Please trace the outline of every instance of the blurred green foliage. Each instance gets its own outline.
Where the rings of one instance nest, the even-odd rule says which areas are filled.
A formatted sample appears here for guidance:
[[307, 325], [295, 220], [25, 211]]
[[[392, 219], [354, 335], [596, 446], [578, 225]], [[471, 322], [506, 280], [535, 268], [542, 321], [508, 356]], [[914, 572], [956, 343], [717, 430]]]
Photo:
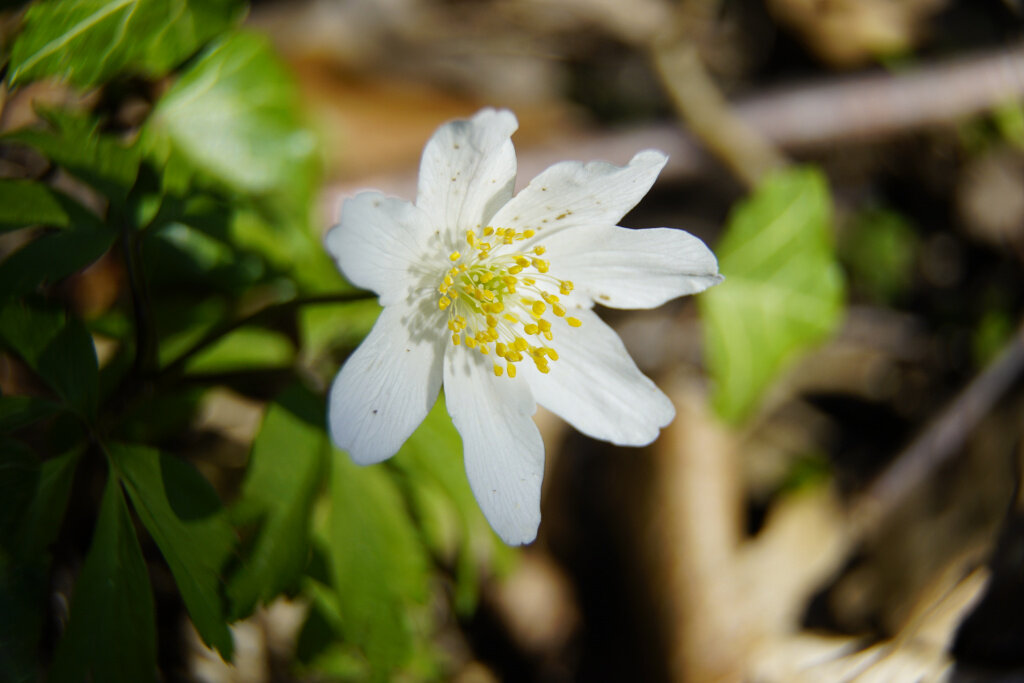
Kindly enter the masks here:
[[721, 418], [735, 424], [750, 415], [771, 383], [802, 351], [830, 336], [841, 320], [844, 304], [844, 278], [836, 259], [831, 226], [831, 196], [822, 173], [810, 168], [795, 168], [768, 177], [749, 199], [735, 206], [716, 251], [725, 282], [703, 294], [699, 299], [704, 325], [706, 363], [714, 383], [713, 407]]
[[[302, 595], [311, 605], [299, 653], [300, 665], [321, 674], [388, 681], [399, 670], [434, 679], [442, 672], [430, 595], [446, 582], [453, 582], [458, 610], [473, 609], [483, 572], [502, 568], [510, 558], [478, 511], [462, 470], [461, 445], [441, 402], [390, 466], [362, 469], [331, 447], [325, 429], [324, 387], [343, 356], [363, 338], [380, 312], [375, 300], [344, 282], [322, 247], [315, 205], [322, 165], [317, 140], [305, 121], [292, 75], [264, 38], [238, 28], [247, 7], [237, 0], [40, 0], [29, 5], [8, 52], [6, 78], [13, 97], [39, 79], [103, 93], [75, 109], [38, 109], [34, 125], [0, 133], [0, 151], [39, 162], [0, 180], [0, 232], [15, 236], [0, 259], [0, 348], [16, 366], [14, 392], [0, 400], [0, 680], [156, 681], [158, 648], [164, 647], [154, 610], [154, 563], [165, 564], [201, 640], [230, 661], [234, 647], [230, 624], [279, 597]], [[230, 476], [204, 477], [218, 466], [205, 460], [192, 431], [203, 405], [227, 388], [267, 404], [238, 487]], [[68, 624], [62, 630], [48, 611], [56, 572], [75, 577]], [[87, 299], [88, 269], [115, 273], [116, 295], [100, 305]], [[128, 130], [115, 116], [121, 106], [142, 100], [148, 109]], [[56, 631], [56, 643], [48, 648], [43, 634]]]

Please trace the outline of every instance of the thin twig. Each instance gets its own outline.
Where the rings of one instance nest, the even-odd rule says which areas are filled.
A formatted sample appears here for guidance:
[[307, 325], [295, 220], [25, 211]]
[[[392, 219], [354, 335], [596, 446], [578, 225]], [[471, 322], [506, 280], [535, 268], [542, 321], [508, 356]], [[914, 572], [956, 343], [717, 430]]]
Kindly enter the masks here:
[[852, 509], [851, 516], [856, 534], [861, 535], [875, 529], [886, 516], [930, 475], [959, 452], [972, 432], [1008, 389], [1024, 372], [1024, 323], [995, 360], [976, 376], [956, 398], [875, 480]]

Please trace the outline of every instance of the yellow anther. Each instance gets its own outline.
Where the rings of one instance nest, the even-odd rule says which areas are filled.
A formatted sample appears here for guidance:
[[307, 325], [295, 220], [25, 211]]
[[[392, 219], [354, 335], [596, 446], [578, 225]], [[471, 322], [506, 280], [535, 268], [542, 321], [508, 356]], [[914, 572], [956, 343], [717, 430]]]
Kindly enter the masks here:
[[466, 232], [466, 237], [467, 243], [471, 246], [473, 246], [477, 239], [474, 231], [470, 230]]
[[535, 301], [532, 305], [532, 311], [535, 316], [539, 316], [543, 315], [546, 311], [546, 305], [541, 301]]
[[541, 273], [547, 273], [549, 269], [549, 262], [545, 260], [538, 258], [534, 258], [532, 261], [532, 265]]
[[438, 305], [440, 310], [446, 310], [449, 306], [451, 304], [451, 300], [445, 296], [442, 296], [439, 300]]
[[487, 324], [489, 328], [496, 328], [498, 323], [497, 319], [492, 315], [488, 314], [485, 318]]
[[502, 342], [498, 342], [496, 345], [496, 354], [500, 357], [505, 357], [507, 350], [507, 345]]
[[574, 317], [567, 317], [566, 320], [568, 324], [572, 327], [576, 328], [581, 326], [582, 322], [578, 319]]
[[454, 251], [449, 255], [449, 259], [453, 262], [457, 261], [461, 256], [460, 252], [458, 251]]
[[564, 295], [568, 295], [573, 291], [574, 287], [573, 283], [570, 280], [560, 281], [560, 293]]
[[488, 347], [484, 344], [480, 344], [478, 348], [479, 352], [484, 355], [488, 355], [489, 351]]
[[502, 276], [502, 282], [508, 287], [514, 287], [518, 283], [518, 279], [510, 275]]
[[514, 365], [509, 362], [506, 367], [507, 373], [509, 378], [515, 378], [516, 374], [516, 369]]
[[525, 240], [532, 237], [536, 234], [534, 230], [530, 229], [523, 231], [522, 236]]
[[493, 301], [495, 295], [493, 291], [489, 290], [478, 290], [483, 296], [487, 301]]
[[528, 342], [524, 338], [516, 336], [514, 340], [514, 345], [516, 350], [521, 352], [527, 350], [529, 346]]
[[551, 329], [551, 324], [548, 320], [541, 318], [538, 322], [539, 327], [542, 332], [549, 332]]
[[515, 260], [517, 264], [523, 267], [528, 267], [531, 263], [529, 259], [524, 256], [515, 256]]
[[546, 351], [548, 355], [552, 361], [557, 361], [559, 357], [556, 351], [552, 348], [546, 346]]
[[534, 335], [538, 333], [540, 329], [538, 325], [532, 323], [524, 326], [524, 332], [528, 335]]
[[542, 296], [543, 300], [551, 304], [555, 303], [560, 299], [555, 295], [551, 294], [547, 292], [542, 292], [541, 296]]
[[455, 289], [450, 289], [448, 293], [448, 296], [452, 298], [453, 300], [458, 297], [458, 291]]
[[504, 314], [502, 317], [507, 321], [512, 323], [516, 323], [520, 320], [515, 316], [511, 314]]
[[520, 273], [523, 269], [523, 266], [517, 265], [513, 266], [511, 266], [508, 270], [508, 272], [512, 274], [516, 274]]
[[477, 344], [477, 340], [472, 337], [467, 336], [465, 342], [466, 346], [470, 348], [475, 348]]
[[503, 237], [507, 229], [498, 227], [494, 232], [494, 234], [498, 237]]
[[504, 304], [500, 300], [491, 304], [491, 312], [496, 313], [500, 313], [504, 311]]
[[493, 235], [495, 231], [493, 227], [491, 226], [486, 226], [483, 230], [483, 234], [484, 236], [488, 236]]
[[532, 286], [536, 284], [536, 280], [533, 278], [524, 277], [522, 280], [523, 283], [528, 286]]
[[542, 246], [543, 245], [539, 245], [535, 247], [534, 247], [533, 251], [537, 256], [543, 255], [546, 251], [546, 247]]
[[480, 281], [482, 284], [486, 284], [493, 280], [495, 276], [492, 272], [488, 271], [484, 271], [480, 276]]
[[501, 377], [503, 373], [503, 368], [495, 363], [493, 370], [496, 377]]
[[454, 346], [458, 346], [460, 343], [461, 336], [457, 332], [452, 335], [452, 342]]
[[562, 305], [557, 303], [552, 303], [552, 310], [555, 315], [559, 317], [563, 317], [566, 313], [566, 309]]

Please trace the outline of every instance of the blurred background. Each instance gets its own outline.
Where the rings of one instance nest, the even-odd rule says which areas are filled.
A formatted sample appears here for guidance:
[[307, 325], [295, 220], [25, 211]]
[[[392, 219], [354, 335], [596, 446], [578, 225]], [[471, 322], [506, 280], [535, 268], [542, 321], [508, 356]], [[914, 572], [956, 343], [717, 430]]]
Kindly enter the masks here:
[[[161, 680], [232, 681], [1024, 681], [1024, 500], [1021, 496], [1024, 374], [1024, 4], [1015, 0], [322, 0], [178, 3], [191, 28], [176, 35], [183, 48], [173, 55], [121, 54], [121, 37], [79, 45], [81, 21], [106, 3], [71, 0], [66, 23], [49, 2], [4, 9], [6, 75], [2, 115], [0, 275], [1, 396], [26, 398], [1, 416], [12, 497], [5, 519], [3, 663], [11, 681], [105, 669], [69, 624], [103, 620], [75, 597], [106, 524], [104, 481], [122, 482], [132, 507], [120, 529], [136, 532], [155, 611], [149, 615]], [[539, 539], [523, 550], [503, 547], [477, 512], [461, 468], [461, 446], [441, 405], [389, 464], [360, 470], [326, 445], [322, 397], [335, 371], [372, 325], [378, 308], [341, 280], [319, 245], [345, 197], [369, 187], [412, 200], [421, 148], [438, 125], [486, 106], [509, 107], [518, 117], [519, 185], [562, 159], [626, 162], [640, 148], [660, 148], [672, 158], [654, 188], [622, 224], [685, 228], [711, 245], [728, 280], [716, 289], [648, 311], [603, 311], [641, 368], [673, 399], [678, 417], [649, 448], [625, 449], [587, 439], [542, 409], [537, 414], [548, 453]], [[15, 331], [43, 326], [40, 311], [60, 311], [60, 330], [85, 330], [98, 398], [72, 420], [42, 401], [79, 408], [75, 385]], [[160, 495], [122, 459], [125, 443], [194, 468], [217, 494], [211, 510], [189, 517], [176, 506], [167, 466]], [[52, 240], [74, 231], [35, 205], [27, 184], [67, 197], [113, 230], [101, 239]], [[67, 452], [66, 514], [42, 526], [32, 514], [53, 495], [44, 483]], [[160, 530], [216, 517], [226, 540], [173, 543]], [[186, 588], [180, 569], [211, 548], [205, 588]], [[110, 631], [110, 643], [134, 629], [136, 614]], [[204, 622], [195, 611], [204, 598], [221, 606]], [[171, 498], [165, 522], [146, 502]], [[42, 538], [28, 560], [18, 549]]]

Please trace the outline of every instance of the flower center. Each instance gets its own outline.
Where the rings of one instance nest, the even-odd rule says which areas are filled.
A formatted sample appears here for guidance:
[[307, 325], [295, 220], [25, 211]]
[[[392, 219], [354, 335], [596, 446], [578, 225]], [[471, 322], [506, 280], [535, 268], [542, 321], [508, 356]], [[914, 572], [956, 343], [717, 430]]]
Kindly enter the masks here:
[[520, 232], [509, 229], [486, 226], [479, 238], [473, 230], [466, 231], [467, 253], [453, 252], [448, 256], [452, 265], [445, 273], [439, 288], [438, 308], [448, 314], [447, 324], [454, 346], [462, 344], [484, 355], [491, 354], [504, 361], [504, 367], [496, 361], [494, 365], [495, 376], [516, 377], [516, 363], [530, 359], [541, 373], [549, 372], [549, 361], [558, 361], [558, 354], [549, 344], [554, 338], [549, 314], [564, 318], [570, 327], [580, 327], [581, 321], [573, 317], [566, 317], [566, 310], [555, 291], [564, 296], [572, 292], [574, 283], [548, 275], [550, 263], [542, 258], [546, 248], [537, 244], [525, 252], [500, 248], [530, 239], [535, 233], [531, 229]]

